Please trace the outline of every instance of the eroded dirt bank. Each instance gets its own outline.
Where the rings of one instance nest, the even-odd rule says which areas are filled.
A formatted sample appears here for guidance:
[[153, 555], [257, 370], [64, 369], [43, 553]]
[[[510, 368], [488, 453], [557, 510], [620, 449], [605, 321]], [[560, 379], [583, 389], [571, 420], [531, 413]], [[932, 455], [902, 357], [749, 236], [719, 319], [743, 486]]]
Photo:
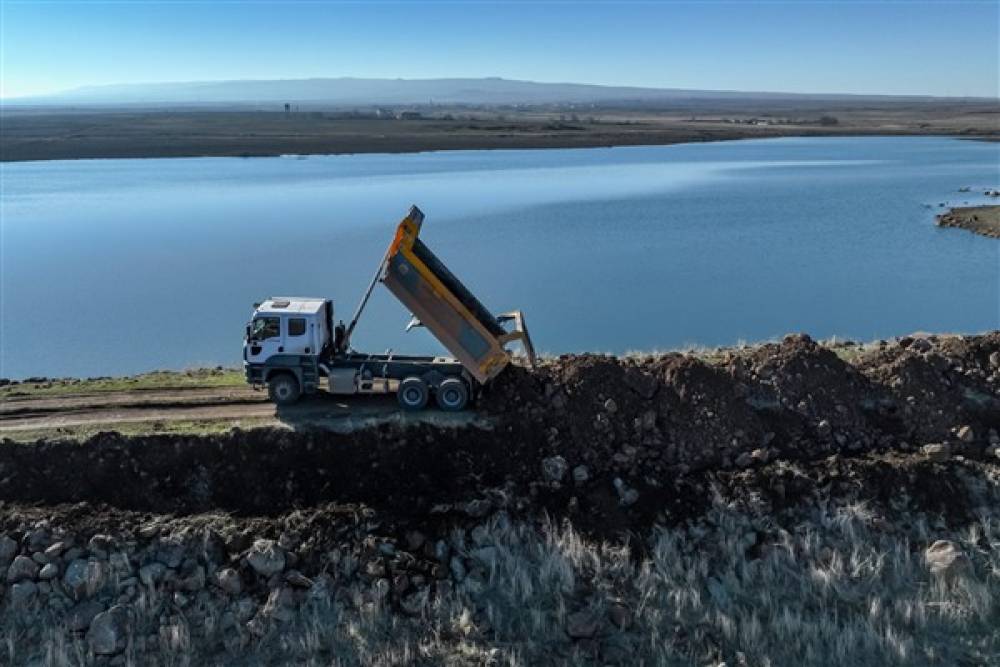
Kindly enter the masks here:
[[[685, 664], [753, 657], [748, 664], [785, 664], [812, 651], [846, 662], [920, 664], [994, 660], [999, 649], [993, 628], [1000, 619], [998, 506], [1000, 502], [1000, 331], [981, 336], [908, 338], [866, 351], [819, 346], [803, 335], [774, 344], [698, 357], [679, 354], [644, 358], [568, 357], [505, 373], [480, 403], [483, 418], [467, 428], [387, 424], [346, 434], [317, 430], [264, 429], [209, 436], [124, 437], [111, 433], [80, 441], [4, 442], [0, 448], [0, 562], [5, 568], [6, 637], [22, 659], [75, 654], [69, 662], [279, 662], [290, 655], [303, 662], [477, 664], [487, 661], [635, 664], [635, 659]], [[757, 612], [792, 614], [808, 631], [761, 631]], [[859, 612], [884, 598], [898, 600], [881, 611]], [[800, 590], [786, 599], [781, 587], [790, 581]], [[858, 638], [853, 646], [841, 642], [845, 631]], [[909, 598], [921, 617], [899, 606]], [[774, 596], [758, 600], [760, 585]]]

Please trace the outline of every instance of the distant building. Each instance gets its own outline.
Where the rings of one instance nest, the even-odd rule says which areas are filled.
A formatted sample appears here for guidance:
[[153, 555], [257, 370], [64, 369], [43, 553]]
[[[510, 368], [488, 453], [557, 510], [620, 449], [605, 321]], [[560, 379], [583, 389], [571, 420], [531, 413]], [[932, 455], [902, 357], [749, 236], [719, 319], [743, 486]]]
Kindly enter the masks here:
[[414, 120], [421, 119], [423, 115], [419, 112], [413, 111], [402, 111], [397, 114], [397, 118], [401, 120]]

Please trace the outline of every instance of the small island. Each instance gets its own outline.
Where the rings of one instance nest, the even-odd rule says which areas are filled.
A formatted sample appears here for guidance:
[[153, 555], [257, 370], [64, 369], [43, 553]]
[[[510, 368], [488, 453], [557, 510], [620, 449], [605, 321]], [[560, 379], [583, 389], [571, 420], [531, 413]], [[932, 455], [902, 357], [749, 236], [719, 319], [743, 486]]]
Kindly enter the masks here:
[[1000, 205], [980, 205], [982, 206], [960, 207], [952, 208], [947, 213], [937, 216], [937, 226], [942, 227], [951, 227], [960, 228], [992, 238], [1000, 238]]

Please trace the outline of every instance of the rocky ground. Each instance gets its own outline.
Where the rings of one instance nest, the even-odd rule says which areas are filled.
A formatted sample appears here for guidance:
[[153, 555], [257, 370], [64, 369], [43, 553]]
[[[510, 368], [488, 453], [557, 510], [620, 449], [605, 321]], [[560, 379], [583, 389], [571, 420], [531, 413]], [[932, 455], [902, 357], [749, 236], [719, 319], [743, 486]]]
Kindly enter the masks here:
[[806, 336], [790, 336], [780, 343], [694, 355], [559, 357], [532, 371], [513, 367], [480, 399], [480, 418], [459, 426], [425, 423], [385, 423], [343, 434], [315, 428], [239, 430], [208, 436], [99, 434], [87, 440], [4, 441], [0, 449], [0, 565], [5, 571], [0, 658], [18, 664], [493, 664], [990, 664], [1000, 656], [1000, 337], [995, 332], [978, 336], [915, 336], [864, 348], [850, 344], [818, 345]]
[[[964, 229], [992, 238], [1000, 238], [1000, 206], [994, 205], [984, 205], [982, 206], [960, 207], [952, 208], [948, 212], [937, 217], [937, 225], [941, 227], [948, 227]], [[985, 193], [990, 196], [1000, 196], [1000, 191], [995, 190]]]

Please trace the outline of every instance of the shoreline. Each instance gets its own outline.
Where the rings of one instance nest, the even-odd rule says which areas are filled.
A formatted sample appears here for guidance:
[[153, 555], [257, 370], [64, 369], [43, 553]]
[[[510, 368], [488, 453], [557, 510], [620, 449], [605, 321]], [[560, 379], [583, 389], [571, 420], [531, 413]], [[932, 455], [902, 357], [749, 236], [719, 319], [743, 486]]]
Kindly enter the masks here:
[[1000, 205], [984, 204], [984, 205], [956, 207], [951, 208], [945, 213], [936, 216], [937, 227], [962, 229], [989, 238], [1000, 239]]
[[983, 117], [956, 123], [916, 123], [914, 119], [876, 119], [845, 116], [840, 125], [735, 123], [718, 119], [693, 120], [675, 115], [628, 116], [572, 122], [550, 117], [496, 117], [465, 119], [377, 120], [336, 118], [320, 113], [288, 117], [272, 113], [150, 113], [4, 115], [4, 130], [0, 138], [0, 163], [52, 160], [193, 157], [264, 157], [361, 154], [395, 154], [463, 150], [603, 148], [625, 146], [655, 146], [722, 141], [795, 137], [929, 136], [997, 142], [1000, 135]]

